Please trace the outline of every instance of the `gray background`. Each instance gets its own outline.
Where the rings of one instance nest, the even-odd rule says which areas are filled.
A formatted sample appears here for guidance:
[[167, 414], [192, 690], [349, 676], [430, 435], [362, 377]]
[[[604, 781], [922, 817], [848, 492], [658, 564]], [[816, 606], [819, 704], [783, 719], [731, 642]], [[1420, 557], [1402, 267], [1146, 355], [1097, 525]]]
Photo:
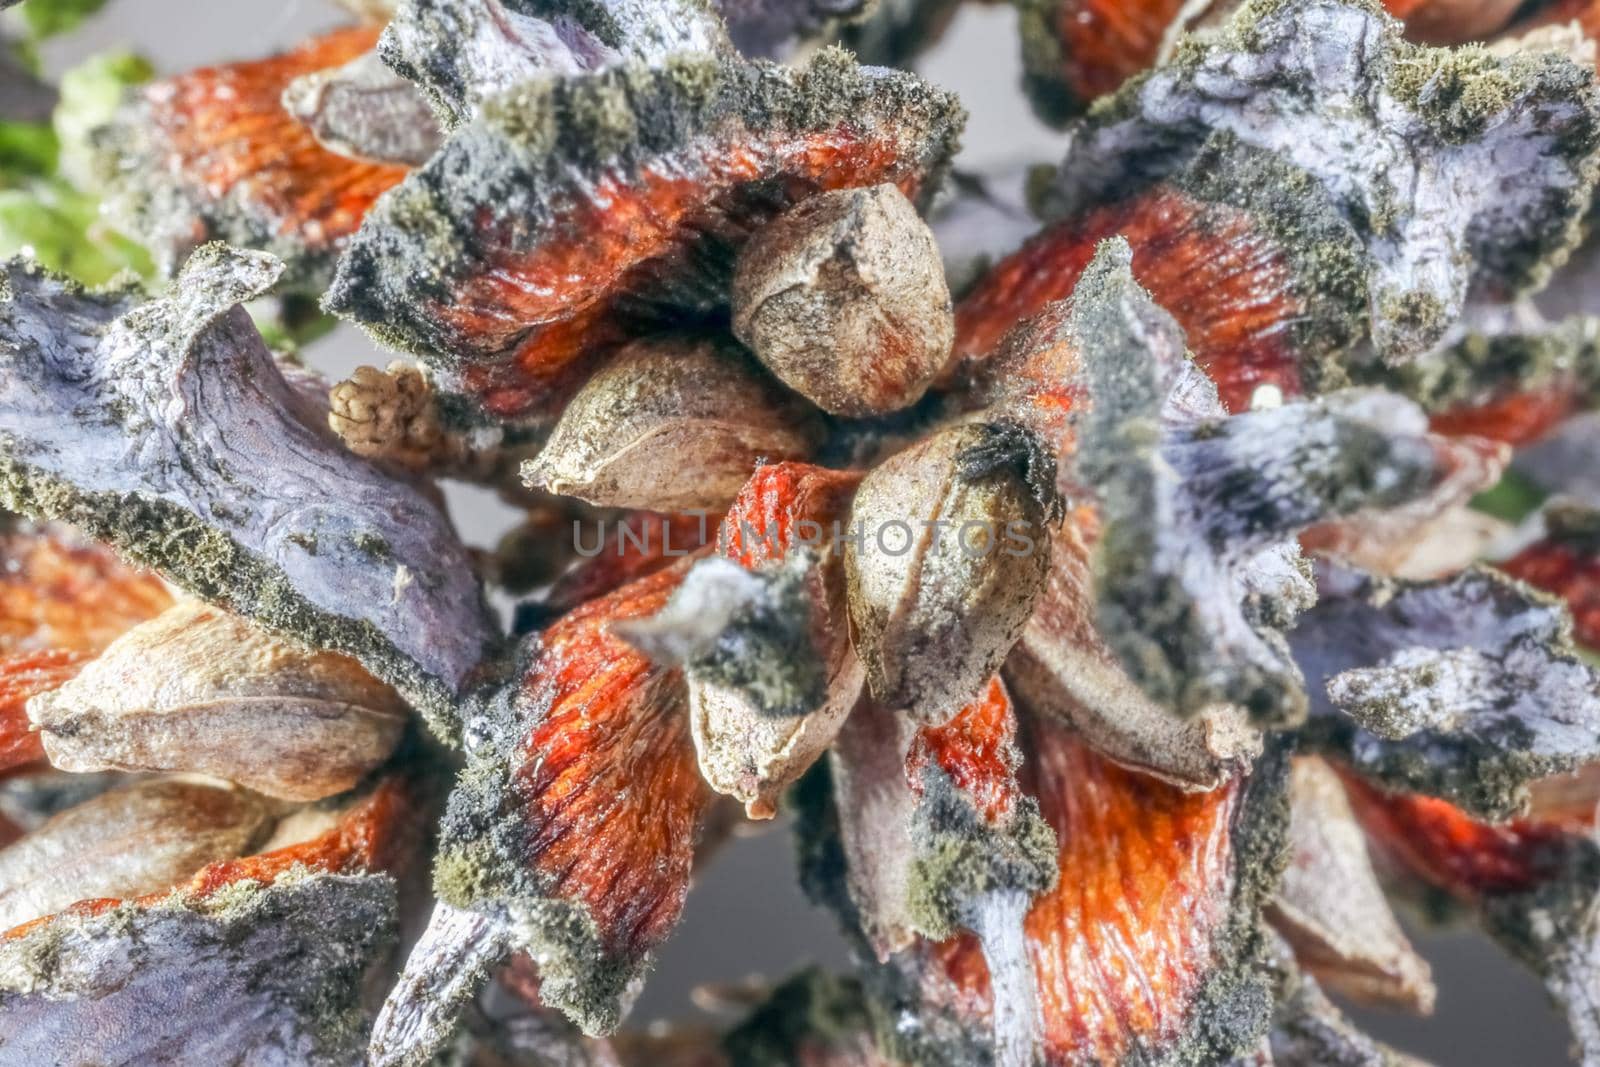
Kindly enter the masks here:
[[[845, 951], [830, 918], [808, 905], [796, 888], [789, 836], [782, 825], [727, 847], [704, 873], [689, 903], [681, 929], [660, 955], [658, 967], [639, 1006], [636, 1022], [692, 1014], [689, 991], [699, 983], [735, 981], [750, 975], [779, 976], [803, 961], [843, 964]], [[1444, 1065], [1553, 1065], [1567, 1063], [1565, 1031], [1533, 979], [1508, 964], [1494, 948], [1471, 936], [1419, 935], [1419, 944], [1433, 961], [1440, 990], [1439, 1008], [1431, 1021], [1376, 1014], [1361, 1017], [1371, 1029], [1410, 1052]], [[226, 60], [258, 56], [342, 21], [341, 12], [323, 0], [293, 0], [284, 4], [188, 0], [112, 0], [107, 9], [76, 34], [47, 48], [46, 61], [54, 73], [92, 51], [114, 46], [128, 46], [150, 57], [165, 72]], [[970, 169], [1054, 159], [1058, 137], [1033, 119], [1018, 94], [1013, 15], [1005, 8], [967, 10], [944, 45], [925, 60], [922, 72], [934, 82], [959, 92], [972, 114], [962, 163]], [[515, 515], [486, 492], [452, 486], [451, 498], [458, 522], [471, 542], [491, 546]], [[338, 378], [360, 363], [385, 363], [361, 334], [346, 327], [312, 348], [308, 358]]]

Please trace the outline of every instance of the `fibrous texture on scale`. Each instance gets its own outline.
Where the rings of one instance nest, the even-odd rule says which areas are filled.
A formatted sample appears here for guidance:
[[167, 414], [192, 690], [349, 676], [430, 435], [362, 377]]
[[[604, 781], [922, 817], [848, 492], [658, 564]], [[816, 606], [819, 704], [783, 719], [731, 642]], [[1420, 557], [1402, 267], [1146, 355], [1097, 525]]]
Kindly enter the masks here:
[[[961, 170], [962, 102], [908, 69], [935, 42], [960, 52], [969, 26], [961, 0], [349, 0], [349, 24], [283, 52], [160, 77], [131, 56], [98, 61], [49, 86], [29, 57], [96, 7], [23, 0], [0, 114], [0, 1062], [655, 1067], [1306, 1067], [1415, 1064], [1342, 1014], [1346, 1002], [1427, 1014], [1448, 993], [1390, 908], [1395, 894], [1468, 919], [1537, 975], [1569, 1023], [1580, 1062], [1600, 1066], [1600, 858], [1593, 843], [1600, 782], [1600, 496], [1591, 469], [1600, 351], [1588, 231], [1600, 152], [1593, 6], [1556, 0], [1015, 0], [1026, 98], [1065, 134], [1057, 165], [997, 174]], [[783, 814], [805, 893], [840, 924], [849, 964], [697, 993], [744, 1016], [638, 1027], [632, 1007], [719, 846]], [[394, 353], [335, 382], [317, 370], [335, 316]], [[448, 486], [482, 486], [517, 513], [503, 537]]]

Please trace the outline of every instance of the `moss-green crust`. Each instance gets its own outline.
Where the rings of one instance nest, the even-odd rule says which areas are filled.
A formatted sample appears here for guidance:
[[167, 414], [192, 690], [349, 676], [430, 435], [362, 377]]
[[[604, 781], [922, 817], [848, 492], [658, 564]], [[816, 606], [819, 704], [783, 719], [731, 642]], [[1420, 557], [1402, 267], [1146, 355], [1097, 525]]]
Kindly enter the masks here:
[[[510, 783], [530, 713], [519, 701], [520, 686], [513, 684], [473, 702], [466, 712], [467, 766], [458, 777], [440, 825], [440, 839], [434, 867], [435, 896], [448, 905], [491, 913], [509, 923], [513, 944], [538, 962], [543, 1004], [562, 1011], [588, 1035], [613, 1033], [621, 1022], [629, 986], [646, 972], [650, 960], [619, 956], [606, 948], [597, 924], [582, 905], [553, 896], [526, 861], [527, 830]], [[522, 650], [513, 678], [524, 678], [537, 653], [537, 642], [529, 642]]]
[[[1502, 822], [1525, 809], [1529, 782], [1573, 771], [1597, 758], [1600, 678], [1572, 644], [1570, 617], [1562, 603], [1488, 567], [1476, 567], [1451, 578], [1430, 582], [1383, 581], [1344, 575], [1323, 583], [1323, 599], [1291, 637], [1314, 695], [1312, 716], [1303, 730], [1303, 741], [1389, 788], [1442, 798], [1483, 819]], [[1365, 699], [1348, 713], [1331, 704], [1328, 682], [1348, 672], [1374, 673], [1385, 684], [1358, 691]], [[1425, 717], [1409, 736], [1386, 739], [1364, 729], [1353, 714], [1374, 725], [1417, 722], [1417, 706], [1443, 702], [1450, 716], [1441, 723]], [[1474, 656], [1475, 674], [1453, 674], [1448, 659], [1429, 655], [1434, 649]], [[1397, 652], [1424, 657], [1408, 663]]]
[[995, 826], [982, 817], [943, 771], [930, 765], [921, 773], [923, 792], [913, 816], [911, 839], [916, 850], [908, 876], [907, 895], [908, 913], [920, 934], [940, 942], [971, 926], [974, 906], [986, 895], [1018, 891], [1030, 898], [1053, 888], [1058, 876], [1058, 842], [1033, 797], [1019, 799], [1016, 809]]
[[38, 519], [65, 522], [110, 545], [133, 564], [154, 570], [195, 596], [249, 618], [271, 631], [316, 647], [353, 656], [401, 692], [424, 717], [435, 736], [453, 743], [461, 728], [455, 717], [456, 698], [449, 688], [402, 653], [371, 622], [332, 615], [315, 607], [298, 594], [286, 575], [224, 533], [203, 524], [195, 515], [166, 501], [129, 494], [85, 492], [42, 471], [5, 456], [7, 437], [0, 433], [0, 507]]
[[[1497, 299], [1540, 286], [1576, 245], [1595, 184], [1600, 117], [1594, 72], [1550, 51], [1498, 57], [1480, 49], [1448, 50], [1411, 45], [1375, 0], [1250, 0], [1218, 31], [1186, 39], [1170, 61], [1091, 107], [1047, 198], [1051, 211], [1070, 214], [1182, 170], [1213, 134], [1225, 129], [1313, 175], [1364, 242], [1372, 270], [1369, 299], [1375, 345], [1385, 357], [1400, 362], [1436, 344], [1474, 291]], [[1334, 53], [1349, 54], [1338, 64], [1316, 61]]]
[[[218, 1062], [292, 1062], [331, 1067], [361, 1061], [370, 1020], [360, 1002], [362, 989], [393, 948], [397, 934], [395, 886], [386, 876], [334, 876], [301, 869], [283, 874], [270, 886], [244, 881], [196, 902], [180, 891], [151, 906], [127, 904], [94, 916], [64, 914], [18, 938], [0, 940], [0, 1011], [7, 1017], [6, 1050], [18, 1062], [55, 1062], [69, 1048], [76, 1064], [158, 1062], [174, 1048]], [[196, 1014], [191, 997], [197, 989], [205, 990], [210, 1010]]]
[[[496, 356], [435, 320], [429, 306], [450, 306], [462, 281], [484, 271], [495, 254], [523, 255], [563, 236], [563, 222], [597, 182], [632, 184], [650, 167], [685, 168], [690, 176], [703, 172], [709, 159], [748, 146], [762, 155], [796, 137], [836, 130], [891, 138], [904, 157], [894, 176], [919, 177], [922, 199], [931, 198], [956, 147], [964, 115], [954, 97], [930, 88], [910, 75], [864, 69], [839, 50], [824, 50], [803, 70], [679, 55], [653, 68], [631, 63], [583, 78], [532, 81], [487, 102], [481, 115], [458, 132], [432, 161], [378, 201], [342, 261], [324, 306], [366, 326], [381, 343], [417, 352], [447, 367]], [[728, 254], [713, 284], [669, 278], [657, 297], [697, 314], [724, 298], [733, 256]], [[485, 247], [485, 230], [495, 232], [494, 247]], [[746, 185], [776, 175], [750, 174]]]
[[1540, 330], [1497, 333], [1474, 332], [1412, 364], [1391, 370], [1374, 367], [1360, 373], [1362, 380], [1404, 393], [1432, 413], [1452, 411], [1494, 401], [1516, 393], [1556, 387], [1569, 392], [1580, 402], [1589, 400], [1600, 385], [1600, 319], [1583, 315]]
[[1365, 338], [1370, 327], [1367, 300], [1369, 273], [1365, 251], [1358, 233], [1334, 207], [1316, 178], [1273, 154], [1242, 144], [1234, 134], [1223, 130], [1213, 135], [1173, 184], [1201, 200], [1231, 205], [1248, 212], [1285, 252], [1291, 267], [1295, 292], [1307, 310], [1290, 325], [1304, 386], [1309, 394], [1330, 391], [1347, 384], [1341, 357]]

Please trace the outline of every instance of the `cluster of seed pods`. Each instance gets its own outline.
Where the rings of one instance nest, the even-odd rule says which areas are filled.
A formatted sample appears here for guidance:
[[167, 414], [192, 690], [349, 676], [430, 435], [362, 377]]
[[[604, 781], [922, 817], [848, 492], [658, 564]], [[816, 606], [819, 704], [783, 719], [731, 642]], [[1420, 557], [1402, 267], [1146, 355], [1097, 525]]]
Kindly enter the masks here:
[[[0, 278], [0, 1065], [136, 1063], [584, 1065], [588, 1067], [1084, 1067], [1103, 1064], [1390, 1065], [1417, 1062], [1357, 1030], [1332, 999], [1429, 1013], [1436, 989], [1390, 906], [1406, 898], [1467, 917], [1543, 980], [1585, 1065], [1600, 1065], [1600, 480], [1589, 470], [1600, 362], [1588, 229], [1600, 166], [1599, 5], [1588, 0], [1014, 0], [1031, 102], [1067, 132], [1065, 157], [1010, 204], [1002, 176], [960, 173], [961, 102], [910, 72], [922, 48], [961, 34], [960, 0], [362, 0], [347, 25], [286, 52], [129, 86], [61, 157], [159, 275], [93, 288], [17, 255]], [[771, 987], [731, 1030], [630, 1028], [629, 1011], [705, 857], [739, 825], [787, 814], [807, 895], [836, 916], [855, 959], [847, 974], [808, 970]], [[251, 316], [271, 303], [353, 321], [396, 358], [335, 383], [276, 346]], [[466, 548], [440, 485], [478, 482], [527, 514], [493, 551]]]

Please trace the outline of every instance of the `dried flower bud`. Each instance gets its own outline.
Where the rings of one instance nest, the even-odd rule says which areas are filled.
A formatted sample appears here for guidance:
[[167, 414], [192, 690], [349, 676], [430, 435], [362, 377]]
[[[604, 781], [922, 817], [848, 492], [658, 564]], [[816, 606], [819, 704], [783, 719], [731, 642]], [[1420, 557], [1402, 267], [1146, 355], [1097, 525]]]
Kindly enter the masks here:
[[910, 202], [895, 186], [885, 184], [869, 189], [841, 190], [807, 199], [757, 233], [742, 253], [733, 282], [733, 331], [777, 377], [828, 412], [848, 417], [891, 412], [917, 402], [948, 361], [954, 336], [951, 302], [937, 242]]
[[359, 366], [351, 377], [332, 388], [327, 423], [352, 452], [365, 458], [390, 462], [408, 470], [425, 470], [435, 459], [445, 439], [430, 386], [418, 368], [402, 361], [392, 362], [385, 372], [370, 366]]
[[29, 702], [29, 716], [42, 734], [46, 754], [56, 767], [81, 773], [108, 769], [198, 772], [228, 780], [276, 798], [309, 801], [346, 791], [385, 760], [398, 743], [408, 716], [398, 696], [348, 657], [273, 638], [242, 618], [196, 602], [186, 602], [127, 632], [72, 681]]
[[664, 512], [726, 509], [761, 459], [804, 459], [815, 446], [817, 430], [805, 409], [729, 347], [707, 340], [640, 341], [623, 349], [576, 394], [538, 457], [523, 466], [527, 486], [605, 506], [639, 508]]
[[174, 781], [150, 781], [107, 792], [63, 813], [0, 852], [0, 931], [61, 910], [78, 900], [138, 896], [171, 888], [209, 863], [243, 855], [270, 830], [271, 812], [261, 800], [245, 792]]
[[866, 477], [854, 501], [845, 555], [853, 636], [875, 700], [928, 722], [944, 722], [981, 693], [1016, 641], [1043, 587], [1051, 559], [1047, 524], [1054, 479], [1053, 465], [1039, 459], [1037, 444], [1027, 431], [998, 425], [966, 424], [948, 429], [888, 460]]
[[418, 352], [486, 413], [504, 421], [550, 415], [617, 344], [722, 312], [734, 256], [746, 237], [784, 207], [819, 191], [892, 181], [918, 200], [930, 196], [951, 152], [959, 115], [953, 99], [904, 74], [864, 70], [837, 50], [825, 50], [800, 69], [728, 62], [706, 55], [680, 55], [659, 68], [625, 65], [581, 78], [529, 80], [498, 96], [370, 215], [342, 261], [324, 306], [363, 323], [386, 343]]

